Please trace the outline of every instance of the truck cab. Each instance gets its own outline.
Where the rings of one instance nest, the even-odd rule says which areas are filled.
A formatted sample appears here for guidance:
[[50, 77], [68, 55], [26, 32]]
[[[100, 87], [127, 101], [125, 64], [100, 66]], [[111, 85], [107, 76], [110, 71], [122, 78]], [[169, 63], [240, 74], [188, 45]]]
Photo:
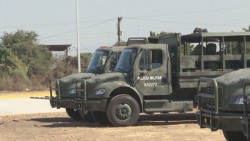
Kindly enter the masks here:
[[[77, 82], [83, 79], [88, 79], [97, 75], [99, 75], [105, 73], [109, 73], [113, 71], [114, 71], [117, 62], [120, 56], [123, 46], [116, 47], [116, 46], [113, 47], [101, 46], [94, 52], [90, 62], [86, 71], [86, 73], [80, 73], [74, 74], [58, 79], [54, 80], [50, 82], [50, 105], [54, 108], [65, 108], [67, 113], [72, 119], [76, 120], [80, 120], [84, 117], [74, 108], [75, 106], [74, 100], [76, 97], [76, 88]], [[53, 94], [53, 90], [56, 90], [55, 97]], [[88, 120], [87, 118], [86, 116], [86, 120]]]
[[[67, 113], [72, 119], [77, 120], [82, 120], [83, 118], [87, 121], [93, 121], [92, 116], [86, 112], [82, 113], [84, 112], [77, 110], [77, 106], [75, 102], [78, 98], [76, 92], [77, 94], [77, 88], [79, 87], [81, 80], [88, 79], [97, 75], [113, 72], [118, 61], [122, 50], [125, 46], [115, 46], [111, 47], [105, 46], [101, 46], [94, 52], [90, 62], [86, 71], [86, 73], [83, 73], [73, 74], [50, 82], [50, 105], [54, 108], [65, 108]], [[127, 42], [127, 46], [128, 46], [132, 44], [144, 44], [148, 43], [148, 42], [147, 38], [141, 37], [130, 37]], [[55, 96], [53, 96], [53, 90], [56, 90]]]

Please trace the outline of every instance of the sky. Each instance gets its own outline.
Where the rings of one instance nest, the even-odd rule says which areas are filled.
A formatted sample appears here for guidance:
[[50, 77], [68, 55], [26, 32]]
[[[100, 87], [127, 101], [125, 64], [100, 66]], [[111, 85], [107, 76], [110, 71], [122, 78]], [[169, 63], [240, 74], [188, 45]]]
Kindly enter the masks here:
[[[170, 0], [85, 0], [78, 0], [78, 4], [80, 43], [80, 49], [81, 53], [88, 52], [92, 52], [97, 48], [101, 46], [113, 46], [117, 41], [117, 18], [122, 16], [121, 27], [123, 34], [121, 38], [125, 41], [130, 37], [148, 37], [150, 30], [159, 33], [163, 31], [168, 32], [175, 32], [183, 34], [190, 34], [196, 27], [205, 28], [210, 32], [228, 32], [232, 31], [239, 32], [243, 32], [242, 28], [248, 28], [250, 25], [250, 0]], [[39, 36], [39, 43], [44, 44], [71, 44], [70, 54], [73, 56], [76, 55], [77, 47], [76, 10], [76, 0], [0, 0], [0, 37], [6, 32], [14, 32], [18, 30], [35, 31]]]

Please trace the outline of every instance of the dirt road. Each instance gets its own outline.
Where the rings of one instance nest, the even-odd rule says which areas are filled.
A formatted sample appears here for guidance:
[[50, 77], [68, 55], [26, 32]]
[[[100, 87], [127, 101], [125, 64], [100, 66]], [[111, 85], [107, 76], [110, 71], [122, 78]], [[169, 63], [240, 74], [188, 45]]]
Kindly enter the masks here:
[[[100, 125], [96, 123], [91, 123], [77, 122], [72, 120], [64, 113], [50, 113], [32, 114], [20, 115], [4, 116], [0, 117], [0, 141], [45, 141], [58, 140], [65, 141], [69, 140], [74, 141], [225, 141], [225, 140], [221, 131], [212, 132], [208, 129], [200, 129], [197, 124], [195, 120], [178, 120], [182, 118], [189, 119], [189, 118], [181, 116], [155, 115], [142, 115], [137, 125], [129, 127], [105, 127]], [[187, 115], [192, 119], [194, 115]]]

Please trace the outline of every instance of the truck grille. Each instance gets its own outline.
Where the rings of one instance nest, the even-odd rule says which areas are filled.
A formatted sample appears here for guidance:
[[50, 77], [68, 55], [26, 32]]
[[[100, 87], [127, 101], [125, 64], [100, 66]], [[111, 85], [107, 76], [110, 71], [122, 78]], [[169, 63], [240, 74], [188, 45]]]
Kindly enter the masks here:
[[[218, 104], [220, 108], [222, 105], [222, 99], [223, 89], [219, 87], [218, 90]], [[213, 86], [209, 86], [208, 88], [207, 86], [207, 93], [213, 95], [215, 95], [215, 88]], [[214, 107], [215, 105], [215, 99], [211, 98], [208, 98], [208, 106], [210, 106]]]

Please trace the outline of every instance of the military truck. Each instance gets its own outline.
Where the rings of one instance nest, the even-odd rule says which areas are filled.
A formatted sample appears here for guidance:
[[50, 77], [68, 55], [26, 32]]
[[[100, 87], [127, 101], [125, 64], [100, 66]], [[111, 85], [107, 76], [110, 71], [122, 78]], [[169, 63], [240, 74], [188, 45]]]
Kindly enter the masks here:
[[[74, 100], [71, 100], [77, 97], [76, 96], [75, 86], [78, 80], [87, 79], [88, 79], [95, 76], [100, 74], [112, 72], [115, 68], [117, 62], [121, 53], [122, 49], [125, 46], [117, 46], [111, 47], [103, 46], [101, 47], [100, 47], [94, 52], [91, 60], [86, 71], [86, 73], [82, 73], [74, 74], [64, 77], [63, 78], [51, 81], [50, 86], [50, 103], [53, 109], [54, 108], [65, 108], [67, 113], [72, 119], [77, 120], [81, 120], [84, 118], [82, 114], [74, 108], [75, 106]], [[56, 95], [55, 97], [53, 94], [53, 89], [57, 89], [54, 86], [53, 82], [59, 84], [60, 82], [60, 87], [57, 87], [61, 90]], [[93, 121], [90, 115], [85, 113], [85, 120], [89, 121]]]
[[249, 135], [249, 118], [248, 113], [249, 103], [250, 102], [246, 103], [248, 98], [246, 94], [250, 92], [246, 87], [250, 83], [245, 83], [245, 79], [250, 77], [250, 68], [241, 69], [221, 76], [213, 79], [209, 78], [200, 78], [198, 85], [199, 89], [198, 90], [199, 102], [197, 116], [198, 122], [201, 128], [209, 128], [213, 131], [222, 130], [225, 138], [229, 141], [246, 141], [250, 140]]
[[[74, 74], [55, 80], [50, 81], [50, 105], [54, 108], [65, 108], [67, 113], [72, 119], [77, 120], [82, 120], [83, 118], [87, 121], [93, 121], [93, 119], [91, 115], [86, 112], [83, 113], [75, 108], [75, 99], [77, 99], [76, 94], [76, 89], [77, 82], [83, 79], [88, 79], [97, 75], [114, 71], [117, 62], [120, 56], [122, 49], [126, 46], [112, 46], [114, 47], [101, 46], [94, 52], [91, 60], [87, 69], [86, 73], [82, 73]], [[130, 37], [127, 42], [127, 46], [133, 44], [144, 44], [148, 43], [147, 38], [141, 37]], [[54, 96], [52, 91], [56, 89], [57, 89], [61, 90], [57, 92], [55, 96]]]
[[[235, 63], [232, 65], [239, 65], [242, 69], [211, 79], [212, 78], [200, 78], [198, 82], [198, 109], [197, 116], [198, 122], [201, 128], [209, 128], [213, 131], [222, 130], [225, 137], [228, 141], [245, 141], [250, 140], [249, 135], [249, 114], [248, 116], [249, 108], [249, 99], [247, 95], [250, 92], [247, 86], [249, 85], [249, 81], [245, 80], [250, 78], [250, 69], [246, 68], [250, 66], [250, 54], [249, 56], [250, 40], [249, 33], [232, 33], [235, 35], [229, 38], [233, 39], [231, 43], [224, 45], [230, 45], [237, 44], [239, 45], [234, 47], [241, 52], [234, 54], [230, 55], [241, 59], [243, 63], [237, 62], [227, 62], [230, 63], [229, 70], [232, 66], [231, 63]], [[227, 40], [226, 38], [223, 40]]]
[[[234, 70], [247, 67], [248, 55], [242, 52], [250, 34], [242, 33], [235, 33], [231, 32], [227, 33], [196, 32], [191, 34], [181, 36], [177, 33], [162, 37], [154, 38], [148, 38], [149, 44], [141, 45], [132, 45], [123, 49], [122, 53], [114, 72], [97, 76], [79, 81], [76, 89], [77, 93], [76, 105], [75, 109], [82, 111], [89, 111], [96, 120], [102, 124], [110, 124], [114, 126], [129, 126], [136, 123], [140, 113], [167, 112], [182, 112], [191, 111], [198, 101], [197, 92], [197, 83], [199, 77], [205, 77], [214, 78]], [[191, 46], [196, 46], [193, 50]], [[60, 93], [58, 89], [57, 93]]]

